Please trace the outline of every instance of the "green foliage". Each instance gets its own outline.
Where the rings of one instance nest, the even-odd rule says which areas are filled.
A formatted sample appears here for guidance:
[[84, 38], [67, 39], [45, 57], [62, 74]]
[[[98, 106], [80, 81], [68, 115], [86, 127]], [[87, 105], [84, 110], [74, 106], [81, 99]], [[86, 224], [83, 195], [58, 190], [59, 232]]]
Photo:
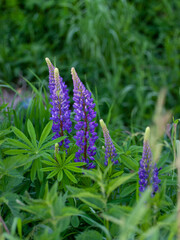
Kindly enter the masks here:
[[[43, 80], [47, 75], [47, 69], [43, 59], [47, 56], [60, 64], [62, 72], [68, 72], [72, 66], [77, 66], [80, 77], [87, 79], [91, 88], [94, 89], [94, 85], [101, 86], [98, 90], [101, 114], [106, 115], [108, 123], [111, 115], [111, 124], [115, 126], [132, 123], [132, 127], [145, 126], [151, 116], [158, 91], [164, 86], [168, 86], [169, 90], [167, 102], [168, 106], [173, 107], [176, 115], [179, 111], [179, 106], [175, 104], [180, 100], [178, 89], [178, 85], [180, 73], [179, 68], [179, 20], [180, 5], [178, 0], [145, 1], [141, 0], [128, 1], [82, 0], [65, 0], [57, 1], [53, 0], [41, 1], [27, 0], [29, 1], [15, 0], [11, 1], [3, 0], [0, 9], [0, 23], [1, 27], [0, 38], [0, 50], [1, 54], [0, 61], [1, 68], [0, 77], [3, 81], [8, 83], [17, 82], [22, 75], [31, 81], [36, 81], [35, 77], [29, 69], [41, 76]], [[65, 78], [69, 84], [70, 73]], [[107, 104], [110, 111], [106, 112]]]
[[[74, 161], [75, 155], [74, 153], [70, 155], [70, 156], [66, 158], [66, 153], [64, 152], [63, 151], [62, 155], [59, 153], [55, 153], [55, 159], [48, 155], [47, 154], [47, 159], [49, 160], [43, 160], [42, 162], [49, 166], [42, 169], [44, 172], [48, 172], [51, 171], [47, 177], [49, 179], [57, 175], [57, 179], [60, 183], [62, 180], [67, 178], [63, 178], [63, 175], [66, 175], [69, 180], [75, 183], [77, 183], [77, 180], [71, 172], [76, 173], [82, 173], [82, 169], [78, 167], [80, 167], [86, 165], [86, 163], [80, 162], [72, 162], [73, 159]], [[66, 183], [65, 181], [64, 185]]]
[[49, 154], [49, 147], [53, 146], [56, 143], [64, 139], [65, 139], [65, 137], [61, 137], [57, 139], [46, 142], [49, 140], [48, 136], [51, 130], [52, 126], [52, 121], [48, 123], [41, 134], [39, 143], [37, 143], [36, 135], [35, 130], [30, 120], [28, 120], [27, 124], [28, 134], [29, 132], [30, 139], [29, 139], [24, 135], [25, 134], [15, 127], [12, 127], [12, 130], [15, 135], [19, 138], [19, 140], [11, 139], [7, 139], [7, 143], [10, 147], [11, 148], [3, 152], [7, 155], [13, 155], [14, 159], [21, 158], [21, 166], [25, 166], [26, 169], [30, 167], [32, 163], [32, 166], [30, 172], [31, 180], [34, 181], [37, 173], [39, 179], [41, 182], [43, 178], [42, 171], [39, 170], [42, 168], [41, 159], [42, 156]]
[[86, 239], [92, 240], [96, 239], [97, 240], [103, 240], [103, 236], [98, 232], [94, 230], [87, 230], [89, 231], [85, 231], [77, 236], [76, 239], [77, 240], [88, 240]]

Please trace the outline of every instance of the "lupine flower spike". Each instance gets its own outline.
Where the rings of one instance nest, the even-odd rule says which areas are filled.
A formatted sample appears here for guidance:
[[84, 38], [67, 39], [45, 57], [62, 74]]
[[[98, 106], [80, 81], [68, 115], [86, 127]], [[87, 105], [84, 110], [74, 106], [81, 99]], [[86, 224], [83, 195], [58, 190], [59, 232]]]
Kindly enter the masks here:
[[82, 161], [80, 162], [85, 162], [87, 163], [86, 167], [89, 169], [90, 168], [94, 168], [95, 166], [94, 162], [94, 157], [96, 153], [95, 141], [98, 139], [97, 134], [95, 131], [95, 129], [98, 125], [94, 120], [96, 116], [96, 112], [94, 111], [95, 103], [93, 103], [93, 98], [91, 97], [91, 93], [87, 90], [79, 78], [74, 68], [72, 68], [71, 71], [74, 87], [74, 91], [73, 89], [74, 94], [73, 98], [74, 102], [73, 106], [74, 108], [75, 116], [74, 120], [76, 121], [75, 130], [76, 128], [76, 134], [74, 138], [76, 139], [76, 144], [79, 148], [79, 149], [76, 153], [75, 157], [75, 161], [77, 162]]
[[[70, 119], [70, 115], [71, 113], [69, 109], [70, 107], [70, 103], [69, 99], [67, 86], [65, 84], [59, 74], [59, 70], [53, 66], [49, 59], [47, 58], [46, 57], [46, 61], [49, 68], [49, 85], [51, 102], [50, 102], [52, 106], [51, 111], [51, 118], [49, 119], [53, 120], [53, 123], [52, 130], [55, 134], [52, 139], [55, 139], [62, 136], [66, 136], [67, 134], [71, 132], [71, 128], [72, 124]], [[66, 139], [60, 142], [59, 144], [61, 147], [64, 142], [64, 147], [67, 148], [69, 147], [69, 142], [70, 142], [68, 138], [66, 138]]]
[[158, 177], [159, 170], [156, 165], [156, 163], [153, 163], [152, 158], [152, 154], [151, 149], [149, 144], [150, 132], [150, 128], [148, 127], [147, 126], [144, 137], [143, 150], [142, 159], [140, 160], [139, 177], [140, 180], [139, 181], [140, 186], [139, 189], [140, 192], [144, 192], [148, 186], [152, 185], [153, 193], [152, 191], [152, 195], [153, 197], [158, 190], [159, 188], [160, 179]]
[[109, 132], [106, 125], [102, 119], [100, 120], [100, 124], [102, 128], [105, 141], [105, 164], [107, 167], [108, 163], [108, 159], [109, 159], [115, 164], [119, 163], [118, 162], [118, 160], [115, 160], [115, 158], [117, 155], [114, 145], [111, 138], [109, 134]]

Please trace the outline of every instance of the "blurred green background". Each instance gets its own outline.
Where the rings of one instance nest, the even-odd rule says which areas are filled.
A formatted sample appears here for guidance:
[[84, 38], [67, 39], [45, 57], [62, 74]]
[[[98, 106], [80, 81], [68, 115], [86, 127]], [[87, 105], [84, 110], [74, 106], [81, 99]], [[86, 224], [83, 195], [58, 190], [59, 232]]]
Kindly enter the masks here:
[[0, 0], [0, 79], [14, 86], [18, 85], [21, 78], [25, 77], [35, 84], [37, 80], [32, 71], [42, 79], [44, 84], [48, 87], [48, 70], [44, 58], [48, 57], [59, 67], [61, 75], [66, 82], [72, 93], [72, 83], [70, 71], [71, 67], [75, 67], [82, 81], [86, 81], [98, 100], [101, 116], [106, 119], [116, 128], [135, 126], [142, 129], [150, 122], [159, 90], [164, 86], [168, 88], [166, 107], [173, 109], [176, 118], [180, 112], [180, 96], [179, 92], [180, 82], [180, 71], [179, 67], [180, 53], [180, 0], [174, 0], [128, 0], [21, 0]]

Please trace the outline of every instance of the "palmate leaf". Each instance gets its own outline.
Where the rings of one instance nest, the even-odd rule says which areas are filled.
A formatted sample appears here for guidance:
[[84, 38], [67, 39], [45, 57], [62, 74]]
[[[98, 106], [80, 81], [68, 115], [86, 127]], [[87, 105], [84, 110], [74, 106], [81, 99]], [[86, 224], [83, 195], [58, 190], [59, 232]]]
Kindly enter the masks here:
[[82, 173], [82, 169], [79, 167], [86, 165], [86, 163], [82, 162], [70, 162], [75, 158], [75, 154], [71, 154], [66, 160], [66, 154], [65, 150], [64, 152], [55, 153], [55, 156], [56, 160], [50, 156], [46, 154], [43, 156], [49, 160], [42, 160], [42, 164], [43, 163], [50, 166], [42, 169], [42, 171], [53, 171], [53, 174], [49, 173], [48, 178], [54, 177], [57, 173], [57, 179], [59, 182], [62, 181], [64, 175], [71, 181], [75, 183], [77, 183], [77, 179], [75, 177], [71, 172]]

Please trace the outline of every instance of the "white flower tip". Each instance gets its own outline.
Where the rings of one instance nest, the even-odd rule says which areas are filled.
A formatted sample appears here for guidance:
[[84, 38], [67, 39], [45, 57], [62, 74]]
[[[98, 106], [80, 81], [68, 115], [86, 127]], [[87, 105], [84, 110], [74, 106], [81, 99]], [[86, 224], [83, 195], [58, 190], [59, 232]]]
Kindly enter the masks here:
[[71, 73], [73, 76], [76, 72], [74, 67], [72, 67], [71, 69]]
[[54, 76], [55, 80], [58, 80], [59, 78], [59, 72], [58, 68], [55, 68], [54, 71]]
[[100, 119], [100, 122], [99, 120], [101, 127], [104, 127], [105, 125], [104, 121], [102, 120], [104, 119]]
[[144, 141], [148, 141], [150, 137], [150, 127], [147, 127], [145, 131], [144, 137]]
[[47, 64], [47, 65], [51, 65], [51, 63], [50, 59], [46, 57], [45, 60]]

